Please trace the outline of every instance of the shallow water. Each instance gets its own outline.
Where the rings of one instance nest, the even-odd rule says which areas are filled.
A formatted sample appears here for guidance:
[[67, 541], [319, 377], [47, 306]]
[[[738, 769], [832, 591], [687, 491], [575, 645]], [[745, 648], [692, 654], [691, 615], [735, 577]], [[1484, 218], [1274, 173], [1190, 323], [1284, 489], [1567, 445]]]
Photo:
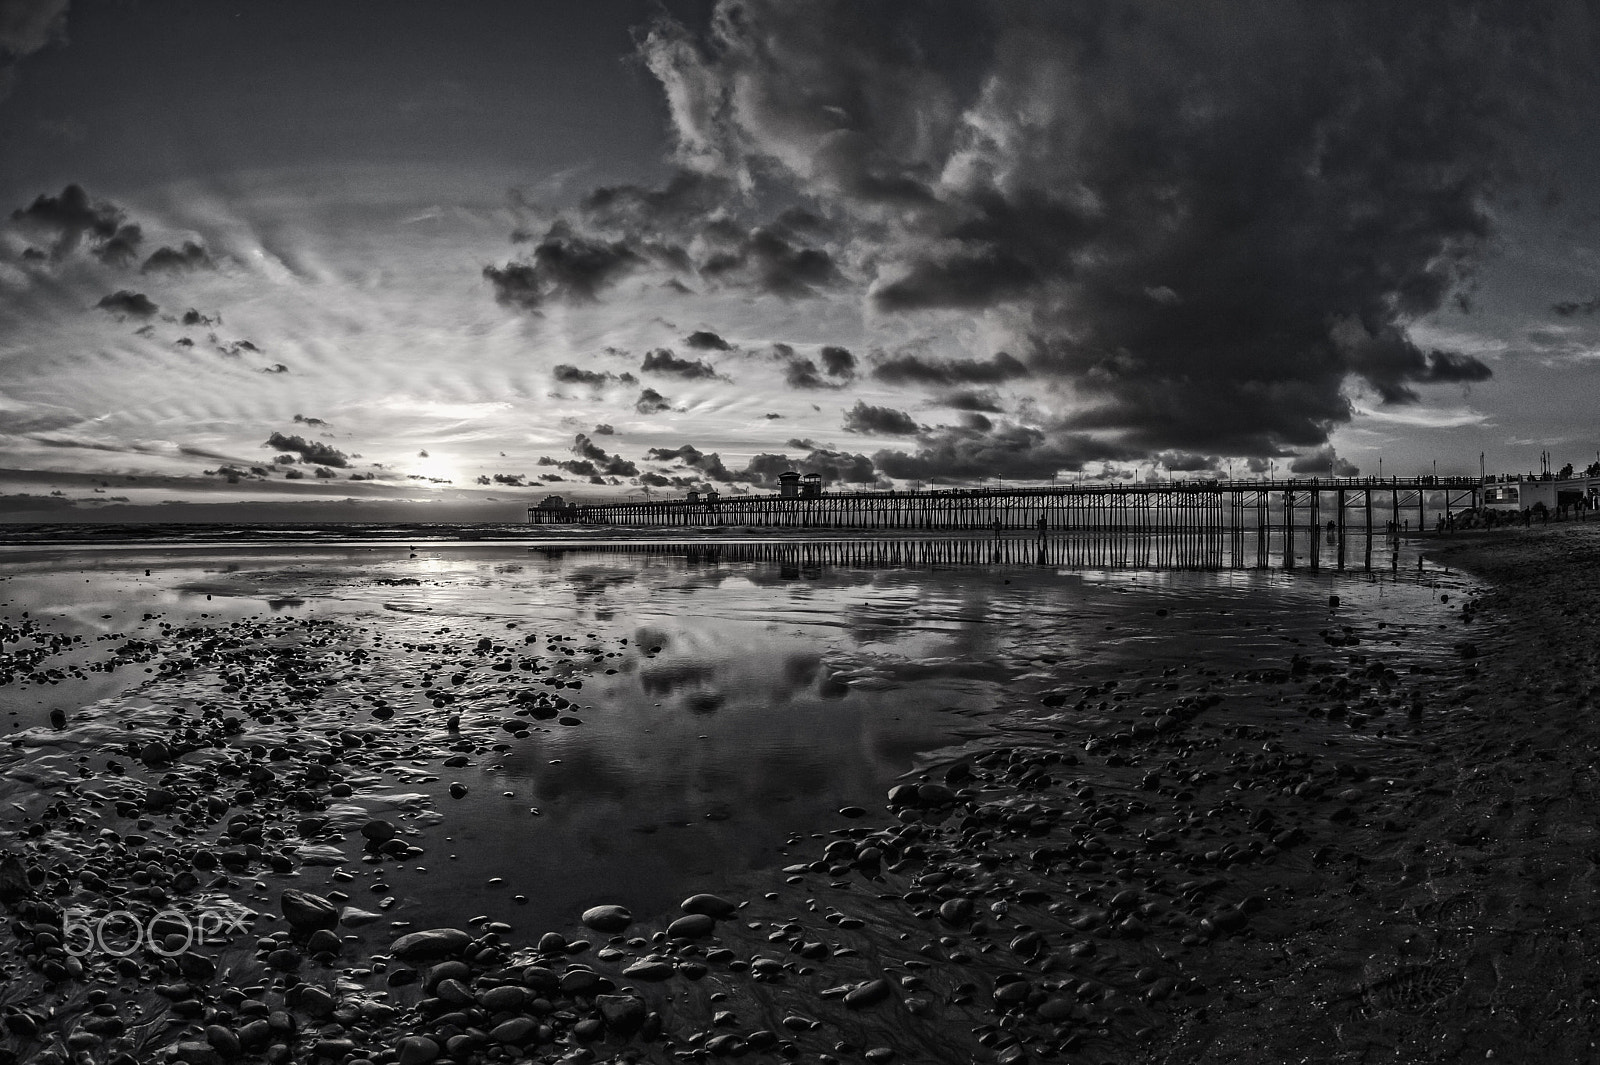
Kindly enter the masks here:
[[[841, 807], [881, 808], [885, 789], [940, 748], [1017, 730], [1071, 728], [1038, 702], [1040, 692], [1121, 678], [1125, 691], [1159, 688], [1164, 671], [1279, 667], [1343, 623], [1375, 627], [1419, 662], [1450, 654], [1428, 636], [1448, 620], [1451, 579], [1402, 555], [1367, 571], [1296, 568], [1159, 570], [1064, 545], [1039, 564], [1036, 544], [1012, 540], [995, 563], [991, 541], [933, 556], [902, 541], [844, 548], [789, 543], [765, 553], [747, 543], [723, 546], [352, 545], [8, 550], [0, 556], [0, 613], [14, 622], [24, 610], [47, 630], [85, 638], [53, 665], [94, 663], [130, 638], [170, 641], [160, 624], [202, 633], [247, 621], [287, 638], [318, 621], [370, 656], [340, 671], [296, 721], [255, 722], [243, 739], [272, 743], [357, 725], [394, 746], [354, 780], [344, 817], [388, 816], [427, 843], [419, 859], [363, 870], [354, 844], [342, 851], [355, 880], [332, 880], [334, 865], [308, 864], [288, 876], [306, 891], [344, 890], [356, 906], [393, 898], [388, 920], [425, 927], [487, 914], [529, 934], [566, 925], [587, 904], [620, 901], [642, 918], [666, 912], [683, 895], [784, 865], [787, 841], [837, 822]], [[5, 729], [30, 741], [12, 754], [0, 798], [24, 808], [70, 778], [75, 758], [100, 762], [120, 729], [159, 735], [167, 706], [229, 700], [224, 678], [201, 662], [169, 677], [137, 666], [0, 687]], [[523, 739], [497, 729], [512, 692], [534, 679], [514, 661], [534, 655], [579, 723], [531, 722]], [[453, 712], [475, 743], [467, 766], [442, 768]], [[70, 714], [64, 734], [47, 724], [53, 708]], [[444, 706], [422, 693], [432, 685], [451, 691]], [[396, 712], [385, 721], [370, 713], [377, 698]]]

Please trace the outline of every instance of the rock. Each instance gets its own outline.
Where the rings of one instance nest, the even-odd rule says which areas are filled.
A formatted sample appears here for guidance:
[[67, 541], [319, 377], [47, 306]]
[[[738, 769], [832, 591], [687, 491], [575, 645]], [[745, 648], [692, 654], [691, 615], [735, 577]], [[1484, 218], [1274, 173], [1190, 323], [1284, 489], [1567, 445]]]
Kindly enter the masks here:
[[861, 1009], [870, 1007], [883, 1001], [890, 996], [890, 987], [885, 979], [876, 979], [859, 984], [845, 994], [844, 1003], [849, 1009]]
[[213, 1024], [205, 1027], [205, 1035], [208, 1043], [224, 1058], [230, 1059], [239, 1056], [243, 1051], [242, 1043], [236, 1033], [227, 1027]]
[[334, 929], [338, 924], [339, 912], [336, 906], [326, 898], [291, 888], [283, 891], [280, 901], [282, 913], [292, 928], [302, 933], [320, 929]]
[[489, 1033], [490, 1039], [503, 1044], [520, 1046], [531, 1040], [538, 1030], [538, 1022], [525, 1016], [508, 1020], [494, 1027]]
[[484, 992], [478, 998], [479, 1003], [486, 1009], [492, 1012], [512, 1012], [522, 1009], [532, 997], [526, 988], [515, 985], [503, 985]]
[[313, 1018], [322, 1019], [331, 1015], [337, 1005], [334, 995], [324, 988], [316, 985], [304, 985], [299, 995], [298, 1008]]
[[679, 906], [684, 913], [704, 915], [716, 918], [727, 918], [737, 911], [737, 906], [728, 900], [713, 894], [700, 893], [687, 898]]
[[174, 1049], [178, 1058], [189, 1065], [216, 1065], [222, 1060], [217, 1052], [210, 1044], [196, 1041], [179, 1042]]
[[161, 765], [171, 761], [171, 750], [165, 743], [159, 740], [149, 742], [141, 749], [139, 757], [146, 765]]
[[398, 938], [391, 944], [390, 953], [405, 960], [440, 958], [461, 953], [472, 941], [472, 936], [463, 930], [451, 928], [437, 928], [408, 934]]
[[711, 916], [696, 913], [687, 915], [674, 921], [668, 926], [667, 933], [670, 937], [681, 938], [701, 938], [712, 934], [715, 928], [715, 921]]
[[940, 918], [948, 924], [957, 925], [964, 923], [971, 918], [973, 907], [971, 900], [964, 898], [955, 898], [948, 900], [941, 904], [939, 911]]
[[342, 951], [343, 944], [339, 937], [333, 932], [327, 929], [318, 929], [307, 939], [307, 948], [310, 953], [315, 954], [325, 953], [338, 954]]
[[376, 843], [384, 842], [395, 837], [397, 833], [396, 827], [389, 821], [381, 819], [374, 819], [363, 825], [360, 831], [363, 837]]
[[347, 906], [339, 912], [339, 924], [349, 928], [358, 928], [375, 922], [382, 919], [382, 915], [377, 913]]
[[441, 1052], [439, 1045], [432, 1039], [421, 1036], [410, 1036], [400, 1039], [396, 1047], [398, 1055], [398, 1065], [429, 1065], [439, 1057]]
[[457, 1006], [475, 1004], [475, 999], [470, 989], [459, 979], [449, 978], [440, 981], [434, 990], [435, 995], [444, 1001]]
[[559, 985], [562, 992], [570, 996], [584, 996], [593, 995], [606, 988], [602, 988], [602, 978], [596, 973], [586, 968], [570, 969], [561, 976]]
[[601, 995], [596, 998], [596, 1004], [599, 1009], [607, 1029], [622, 1035], [629, 1035], [641, 1028], [647, 1016], [647, 1006], [641, 998], [631, 995]]
[[646, 958], [632, 964], [622, 971], [624, 976], [633, 979], [651, 981], [658, 981], [665, 980], [675, 975], [676, 969], [673, 963], [664, 959], [656, 958]]
[[624, 930], [633, 922], [631, 912], [622, 906], [609, 904], [591, 907], [582, 914], [581, 920], [584, 925], [597, 931], [612, 933]]

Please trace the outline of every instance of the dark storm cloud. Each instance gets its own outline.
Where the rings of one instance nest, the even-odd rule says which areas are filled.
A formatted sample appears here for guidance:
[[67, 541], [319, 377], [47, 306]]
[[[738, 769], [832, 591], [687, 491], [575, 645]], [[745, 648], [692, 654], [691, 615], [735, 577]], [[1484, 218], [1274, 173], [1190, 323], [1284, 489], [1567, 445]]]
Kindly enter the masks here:
[[846, 348], [831, 345], [822, 347], [819, 354], [822, 361], [824, 371], [830, 376], [847, 380], [855, 376], [857, 362], [854, 355]]
[[1028, 367], [1007, 352], [998, 352], [989, 360], [967, 359], [944, 360], [928, 359], [912, 354], [904, 354], [878, 359], [871, 372], [871, 377], [889, 384], [949, 385], [998, 383], [1031, 375]]
[[338, 468], [346, 468], [349, 464], [349, 456], [342, 452], [320, 441], [309, 441], [298, 435], [287, 435], [274, 431], [263, 445], [278, 451], [297, 454], [303, 462]]
[[1155, 460], [1167, 470], [1179, 472], [1191, 472], [1214, 471], [1220, 468], [1220, 460], [1218, 456], [1209, 456], [1196, 453], [1177, 451], [1165, 451], [1154, 456]]
[[814, 360], [796, 355], [790, 355], [785, 360], [785, 383], [791, 388], [805, 390], [837, 389], [843, 387], [842, 383], [828, 380], [818, 368]]
[[483, 275], [492, 283], [498, 303], [536, 312], [549, 300], [594, 301], [602, 291], [644, 264], [646, 258], [622, 242], [594, 240], [572, 234], [560, 227], [556, 227], [533, 249], [531, 261], [512, 261], [502, 267], [491, 265], [484, 268]]
[[964, 390], [951, 393], [940, 398], [938, 404], [956, 410], [977, 412], [998, 413], [1002, 411], [998, 394], [992, 389], [980, 391], [976, 390]]
[[676, 449], [650, 448], [645, 457], [652, 461], [677, 462], [701, 471], [705, 477], [713, 481], [726, 483], [735, 480], [734, 476], [726, 467], [719, 453], [702, 453], [691, 445], [685, 444]]
[[1062, 471], [1081, 469], [1085, 462], [1107, 459], [1130, 459], [1138, 456], [1132, 449], [1054, 427], [1049, 430], [1010, 423], [996, 428], [989, 419], [974, 415], [963, 426], [942, 426], [919, 437], [917, 452], [879, 451], [872, 456], [881, 471], [890, 477], [923, 479], [936, 478], [967, 479], [994, 476], [1009, 478], [1042, 480]]
[[910, 416], [904, 412], [890, 407], [870, 406], [859, 400], [854, 407], [845, 412], [842, 428], [850, 432], [873, 435], [916, 435], [920, 429]]
[[827, 250], [803, 245], [774, 229], [756, 227], [732, 245], [713, 252], [699, 266], [700, 276], [722, 285], [743, 288], [788, 299], [800, 299], [816, 295], [818, 290], [831, 287], [841, 282], [842, 277], [832, 256]]
[[1585, 301], [1563, 301], [1551, 305], [1551, 309], [1557, 314], [1564, 317], [1569, 317], [1577, 315], [1590, 315], [1600, 312], [1600, 297]]
[[208, 316], [192, 308], [185, 312], [181, 319], [181, 324], [185, 326], [209, 326], [217, 324], [220, 320], [220, 316]]
[[658, 413], [672, 409], [671, 401], [652, 388], [643, 388], [640, 393], [635, 403], [634, 407], [637, 413], [647, 415]]
[[1492, 199], [1509, 186], [1534, 97], [1556, 81], [1561, 5], [1475, 0], [1452, 4], [1243, 2], [1225, 9], [1142, 0], [947, 6], [728, 0], [717, 5], [704, 38], [665, 20], [643, 37], [640, 53], [665, 90], [678, 166], [756, 190], [774, 189], [815, 209], [845, 243], [826, 252], [873, 282], [868, 297], [878, 312], [908, 317], [945, 311], [986, 312], [1010, 331], [1042, 384], [1088, 408], [1078, 421], [1053, 424], [1062, 455], [1079, 454], [1084, 433], [1141, 451], [1275, 453], [1287, 446], [1317, 446], [1353, 412], [1342, 390], [1353, 375], [1391, 402], [1412, 402], [1416, 385], [1486, 379], [1488, 366], [1451, 353], [1422, 353], [1405, 336], [1408, 325], [1457, 296], [1492, 239]]
[[151, 254], [141, 266], [141, 272], [148, 273], [152, 272], [183, 273], [201, 269], [211, 269], [215, 267], [215, 263], [203, 245], [193, 241], [185, 241], [180, 247], [163, 246]]
[[96, 307], [121, 316], [150, 317], [156, 314], [159, 309], [157, 305], [144, 294], [125, 290], [120, 290], [98, 300]]
[[125, 266], [130, 264], [138, 257], [138, 247], [142, 240], [142, 230], [138, 224], [128, 223], [118, 226], [112, 237], [96, 245], [92, 251], [101, 261], [114, 266]]
[[719, 375], [711, 365], [698, 360], [682, 359], [669, 349], [661, 348], [647, 353], [641, 365], [642, 372], [676, 376], [689, 379], [706, 378], [715, 378]]
[[297, 413], [293, 417], [293, 421], [298, 424], [302, 424], [315, 427], [327, 427], [328, 423], [324, 419], [307, 416]]
[[121, 262], [123, 255], [134, 255], [141, 236], [139, 226], [125, 224], [126, 211], [112, 202], [92, 200], [81, 186], [69, 183], [57, 197], [42, 193], [27, 207], [14, 210], [10, 217], [25, 232], [50, 238], [52, 242], [51, 256], [59, 259], [71, 253], [87, 240], [92, 252], [112, 263]]
[[615, 431], [614, 427], [606, 423], [598, 423], [593, 427], [593, 432], [597, 435], [613, 435]]
[[790, 460], [787, 455], [764, 453], [755, 456], [744, 469], [736, 472], [735, 478], [761, 488], [777, 488], [780, 474], [791, 470], [804, 474], [819, 474], [825, 485], [841, 483], [855, 485], [878, 484], [881, 480], [872, 460], [864, 455], [826, 449], [815, 448], [798, 462]]
[[685, 342], [689, 347], [699, 350], [705, 350], [728, 351], [732, 350], [732, 345], [716, 333], [702, 330], [693, 332], [685, 338]]
[[639, 471], [634, 463], [619, 456], [608, 454], [604, 449], [593, 443], [592, 439], [585, 434], [580, 433], [575, 435], [572, 452], [584, 460], [595, 464], [595, 472], [609, 476], [636, 476]]
[[612, 383], [631, 384], [636, 383], [636, 379], [629, 372], [618, 375], [612, 373], [587, 370], [568, 364], [558, 364], [552, 370], [552, 376], [558, 383], [583, 385], [600, 388]]

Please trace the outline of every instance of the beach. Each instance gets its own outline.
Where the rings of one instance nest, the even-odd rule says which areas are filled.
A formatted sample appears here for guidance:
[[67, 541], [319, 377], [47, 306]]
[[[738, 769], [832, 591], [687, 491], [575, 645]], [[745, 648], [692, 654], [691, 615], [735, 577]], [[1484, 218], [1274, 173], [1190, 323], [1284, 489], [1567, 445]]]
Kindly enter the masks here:
[[[1589, 1053], [1591, 831], [1582, 815], [1596, 784], [1579, 712], [1595, 681], [1586, 620], [1592, 527], [1567, 525], [1420, 541], [1427, 568], [1368, 573], [1168, 573], [843, 565], [791, 572], [783, 563], [658, 559], [386, 546], [264, 560], [190, 553], [50, 562], [7, 576], [10, 596], [80, 597], [77, 617], [5, 616], [11, 742], [1, 897], [12, 917], [1, 1010], [14, 1060], [519, 1061], [702, 1060], [1103, 1062], [1581, 1060]], [[118, 958], [123, 943], [82, 943], [82, 923], [135, 913], [161, 942]], [[201, 946], [183, 938], [205, 920], [232, 930]], [[97, 701], [49, 704], [74, 684]]]

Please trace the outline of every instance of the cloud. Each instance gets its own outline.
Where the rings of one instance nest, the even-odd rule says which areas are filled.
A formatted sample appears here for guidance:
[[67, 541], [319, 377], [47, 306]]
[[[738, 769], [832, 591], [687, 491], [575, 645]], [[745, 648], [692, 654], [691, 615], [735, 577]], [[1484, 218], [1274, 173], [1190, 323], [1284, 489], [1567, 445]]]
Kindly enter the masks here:
[[[1408, 327], [1462, 295], [1494, 236], [1493, 200], [1511, 186], [1548, 87], [1588, 72], [1560, 62], [1585, 51], [1562, 48], [1561, 5], [1484, 3], [1397, 6], [1248, 4], [1227, 9], [1134, 0], [1125, 4], [865, 5], [849, 1], [722, 0], [700, 34], [662, 18], [640, 40], [640, 55], [666, 95], [674, 162], [682, 174], [673, 225], [725, 259], [700, 262], [760, 290], [753, 240], [763, 231], [787, 249], [811, 248], [829, 286], [861, 285], [870, 310], [915, 329], [955, 312], [980, 315], [1040, 380], [1040, 386], [1083, 413], [1052, 425], [1063, 454], [1077, 454], [1084, 434], [1142, 452], [1261, 453], [1318, 445], [1353, 413], [1343, 390], [1355, 376], [1395, 403], [1413, 402], [1421, 385], [1486, 380], [1490, 367], [1412, 345]], [[803, 240], [796, 220], [749, 225], [732, 217], [777, 202], [803, 203], [836, 242], [825, 247]], [[693, 224], [690, 190], [719, 180], [739, 190], [718, 231], [708, 210]], [[996, 384], [1005, 377], [921, 383]], [[1356, 323], [1366, 341], [1334, 335]]]
[[902, 411], [888, 407], [870, 406], [859, 400], [854, 407], [844, 413], [843, 427], [846, 431], [864, 434], [887, 435], [916, 435], [920, 429], [909, 415]]
[[834, 286], [843, 280], [836, 263], [828, 250], [802, 245], [776, 229], [757, 226], [736, 241], [713, 252], [699, 264], [699, 275], [722, 286], [745, 288], [787, 299], [801, 299], [817, 295], [818, 290]]
[[1334, 449], [1330, 444], [1312, 452], [1293, 459], [1288, 466], [1291, 473], [1319, 476], [1327, 476], [1332, 469], [1332, 475], [1340, 477], [1353, 477], [1359, 475], [1359, 468], [1346, 460], [1338, 458]]
[[191, 327], [196, 326], [211, 326], [220, 323], [220, 315], [206, 315], [191, 307], [182, 316], [180, 320], [182, 325]]
[[593, 371], [567, 364], [558, 364], [552, 370], [552, 376], [558, 383], [584, 385], [598, 389], [614, 383], [633, 385], [638, 380], [628, 373], [617, 375], [609, 372]]
[[703, 453], [687, 443], [675, 449], [652, 448], [647, 451], [646, 458], [653, 461], [678, 462], [700, 471], [710, 480], [726, 483], [735, 480], [734, 475], [727, 469], [718, 453]]
[[297, 413], [293, 417], [293, 421], [297, 424], [302, 424], [315, 427], [327, 427], [329, 423], [320, 418], [307, 416]]
[[159, 248], [146, 259], [140, 268], [142, 273], [160, 272], [173, 273], [185, 273], [200, 269], [213, 269], [215, 264], [207, 250], [198, 242], [186, 241], [179, 247], [164, 246]]
[[820, 474], [825, 485], [840, 483], [858, 485], [880, 483], [880, 477], [872, 459], [864, 455], [814, 447], [799, 462], [791, 461], [787, 455], [761, 453], [752, 458], [747, 466], [735, 474], [736, 478], [758, 487], [775, 488], [779, 486], [779, 474], [791, 470], [805, 474]]
[[147, 318], [156, 314], [160, 308], [144, 294], [125, 290], [119, 290], [97, 301], [96, 307], [117, 315]]
[[644, 388], [635, 403], [635, 409], [639, 414], [648, 415], [671, 410], [671, 401], [652, 388]]
[[1590, 315], [1600, 312], [1600, 296], [1586, 301], [1563, 301], [1552, 304], [1551, 309], [1557, 314], [1564, 317], [1570, 317], [1576, 315]]
[[12, 59], [20, 59], [40, 50], [53, 41], [65, 39], [66, 15], [70, 0], [0, 0], [0, 54]]
[[348, 468], [350, 456], [326, 444], [318, 441], [309, 441], [298, 435], [287, 435], [274, 431], [263, 445], [278, 451], [296, 454], [306, 463], [338, 468]]
[[990, 360], [968, 359], [940, 360], [923, 358], [914, 354], [905, 354], [877, 359], [871, 372], [871, 377], [889, 384], [951, 385], [1000, 383], [1011, 379], [1029, 376], [1031, 371], [1019, 360], [1004, 351], [996, 353]]
[[979, 412], [1000, 413], [1002, 409], [997, 391], [990, 390], [966, 390], [949, 393], [938, 400], [940, 405], [957, 410]]
[[812, 359], [796, 355], [791, 355], [785, 359], [785, 383], [791, 388], [805, 390], [814, 390], [837, 389], [844, 386], [840, 383], [826, 379]]
[[716, 333], [702, 330], [693, 332], [685, 338], [685, 343], [691, 348], [698, 350], [732, 351], [732, 345]]
[[[109, 262], [118, 263], [133, 255], [141, 236], [139, 226], [125, 224], [126, 211], [110, 201], [93, 201], [81, 185], [68, 184], [58, 196], [41, 194], [27, 207], [14, 210], [10, 216], [22, 231], [49, 238], [52, 242], [51, 257], [59, 259], [72, 254], [86, 239], [92, 252]], [[0, 24], [6, 20], [0, 15]]]
[[565, 463], [559, 464], [573, 472], [580, 472], [591, 475], [597, 474], [617, 477], [637, 475], [639, 471], [634, 463], [617, 455], [608, 454], [604, 449], [595, 444], [588, 435], [581, 433], [575, 435], [572, 452], [584, 460], [585, 468], [581, 471]]
[[886, 476], [904, 479], [948, 478], [953, 480], [992, 477], [1042, 480], [1063, 471], [1080, 469], [1087, 462], [1106, 459], [1122, 460], [1137, 457], [1135, 449], [1099, 440], [1089, 435], [1016, 424], [995, 425], [988, 419], [975, 416], [962, 426], [942, 426], [919, 437], [916, 452], [879, 451], [872, 458]]
[[1211, 456], [1195, 453], [1171, 450], [1162, 452], [1153, 457], [1168, 471], [1185, 472], [1195, 472], [1216, 471], [1221, 467], [1221, 459], [1217, 456]]
[[825, 371], [829, 376], [848, 380], [855, 376], [857, 363], [855, 357], [848, 349], [838, 346], [823, 346], [819, 354]]
[[609, 424], [603, 423], [598, 423], [593, 427], [593, 432], [597, 435], [613, 435], [615, 431], [614, 427]]
[[713, 367], [699, 360], [689, 360], [678, 357], [670, 349], [660, 348], [647, 353], [641, 366], [642, 372], [676, 376], [689, 379], [706, 378], [716, 378], [718, 375]]
[[649, 248], [638, 250], [621, 241], [596, 239], [573, 233], [565, 224], [559, 222], [533, 250], [529, 260], [509, 262], [503, 266], [486, 266], [482, 274], [492, 283], [497, 301], [506, 306], [537, 312], [549, 301], [592, 302], [606, 289], [642, 266], [653, 256], [659, 258], [661, 249]]

